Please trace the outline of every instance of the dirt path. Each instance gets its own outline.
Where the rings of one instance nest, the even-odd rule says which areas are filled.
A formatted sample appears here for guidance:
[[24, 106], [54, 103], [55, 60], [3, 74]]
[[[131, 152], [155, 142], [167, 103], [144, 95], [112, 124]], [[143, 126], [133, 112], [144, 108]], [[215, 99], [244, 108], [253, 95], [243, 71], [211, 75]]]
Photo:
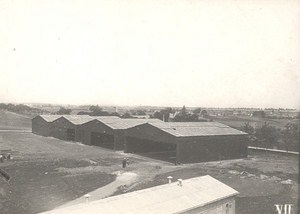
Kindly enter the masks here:
[[[133, 188], [137, 185], [141, 183], [148, 182], [154, 179], [155, 176], [162, 173], [166, 173], [180, 168], [183, 166], [175, 166], [172, 164], [161, 161], [156, 162], [152, 162], [153, 160], [146, 157], [142, 159], [147, 162], [147, 164], [143, 163], [134, 163], [129, 166], [125, 169], [126, 171], [120, 170], [122, 171], [116, 171], [112, 173], [117, 175], [116, 180], [107, 185], [86, 194], [90, 194], [89, 202], [102, 199], [110, 196], [121, 190], [120, 187], [126, 185], [125, 190], [126, 192]], [[86, 201], [85, 197], [81, 195], [81, 197], [67, 203], [57, 208], [70, 206], [78, 204], [85, 203]], [[96, 170], [106, 171], [102, 165], [99, 170], [96, 166], [92, 170]], [[76, 172], [71, 170], [69, 173], [78, 173], [76, 170]], [[83, 171], [83, 168], [78, 171]], [[88, 168], [87, 170], [91, 170], [90, 168]], [[126, 155], [129, 157], [131, 155]]]
[[[101, 199], [109, 196], [115, 193], [119, 188], [119, 187], [124, 185], [129, 186], [133, 184], [134, 182], [138, 180], [138, 176], [136, 173], [130, 172], [125, 172], [123, 173], [118, 175], [115, 181], [103, 187], [97, 189], [93, 191], [88, 193], [90, 196], [89, 201], [93, 201]], [[69, 202], [60, 207], [64, 207], [82, 203], [85, 203], [86, 200], [84, 196]]]

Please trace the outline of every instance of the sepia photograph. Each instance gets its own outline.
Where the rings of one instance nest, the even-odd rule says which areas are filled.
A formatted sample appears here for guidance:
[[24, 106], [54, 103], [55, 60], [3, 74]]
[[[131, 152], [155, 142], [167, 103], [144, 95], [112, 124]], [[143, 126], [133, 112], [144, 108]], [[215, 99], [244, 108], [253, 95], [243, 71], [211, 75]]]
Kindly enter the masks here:
[[0, 0], [0, 214], [296, 214], [300, 212], [299, 203], [300, 66], [300, 0], [75, 0]]

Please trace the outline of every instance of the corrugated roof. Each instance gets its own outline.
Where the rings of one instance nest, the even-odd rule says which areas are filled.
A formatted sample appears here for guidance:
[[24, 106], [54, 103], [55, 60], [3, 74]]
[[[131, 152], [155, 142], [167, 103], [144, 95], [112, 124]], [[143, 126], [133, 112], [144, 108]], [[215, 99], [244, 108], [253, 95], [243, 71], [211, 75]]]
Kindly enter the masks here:
[[63, 115], [63, 117], [75, 125], [80, 125], [96, 119], [104, 119], [109, 118], [107, 119], [112, 119], [117, 120], [115, 119], [120, 119], [119, 117], [115, 116], [97, 116], [81, 115]]
[[46, 121], [49, 122], [51, 122], [63, 116], [61, 115], [38, 115]]
[[102, 122], [113, 129], [126, 129], [134, 127], [138, 125], [144, 124], [150, 122], [155, 124], [158, 123], [165, 123], [158, 119], [121, 119], [118, 120], [110, 118], [98, 118], [96, 119]]
[[237, 195], [237, 191], [210, 176], [205, 176], [184, 180], [183, 181], [183, 185], [179, 186], [177, 182], [172, 183], [133, 192], [111, 197], [97, 201], [63, 208], [46, 212], [48, 214], [76, 214], [83, 213], [96, 214], [100, 213], [111, 214], [160, 214], [178, 213], [209, 204], [219, 200]]
[[171, 126], [172, 127], [216, 127], [225, 128], [230, 126], [227, 126], [227, 125], [216, 122], [168, 122], [167, 124]]
[[177, 137], [178, 136], [186, 137], [187, 136], [208, 136], [227, 135], [242, 135], [247, 134], [243, 132], [229, 127], [228, 128], [210, 127], [176, 127], [175, 130], [173, 128], [172, 131], [169, 129], [165, 130], [170, 132], [171, 133], [175, 133]]
[[162, 123], [164, 124], [158, 123], [153, 123], [149, 122], [149, 124], [158, 128], [165, 132], [166, 132], [177, 137], [181, 137], [200, 136], [207, 136], [228, 135], [245, 135], [248, 133], [243, 132], [220, 123], [214, 122], [178, 122]]

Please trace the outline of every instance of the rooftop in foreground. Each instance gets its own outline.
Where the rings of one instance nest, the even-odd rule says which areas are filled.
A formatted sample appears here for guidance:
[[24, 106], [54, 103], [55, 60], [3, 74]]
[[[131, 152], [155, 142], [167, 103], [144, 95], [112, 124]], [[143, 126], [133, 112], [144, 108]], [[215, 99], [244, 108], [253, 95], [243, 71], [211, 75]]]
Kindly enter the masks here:
[[97, 201], [83, 204], [76, 205], [59, 209], [46, 212], [43, 214], [76, 214], [83, 213], [96, 214], [100, 213], [111, 214], [152, 214], [163, 213], [165, 214], [182, 212], [209, 204], [219, 200], [235, 196], [239, 193], [237, 191], [210, 176], [205, 176], [184, 180], [183, 181], [181, 186], [176, 182], [133, 192], [111, 197]]

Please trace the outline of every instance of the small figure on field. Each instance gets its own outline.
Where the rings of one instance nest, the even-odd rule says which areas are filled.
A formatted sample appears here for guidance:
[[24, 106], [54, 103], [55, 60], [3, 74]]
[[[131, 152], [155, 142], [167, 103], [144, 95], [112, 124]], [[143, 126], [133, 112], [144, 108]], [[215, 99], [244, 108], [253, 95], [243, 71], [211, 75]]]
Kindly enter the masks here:
[[128, 158], [124, 158], [122, 162], [122, 168], [126, 168], [127, 165], [129, 165]]
[[126, 158], [124, 158], [122, 162], [122, 168], [125, 168], [126, 166], [126, 161], [127, 163]]

